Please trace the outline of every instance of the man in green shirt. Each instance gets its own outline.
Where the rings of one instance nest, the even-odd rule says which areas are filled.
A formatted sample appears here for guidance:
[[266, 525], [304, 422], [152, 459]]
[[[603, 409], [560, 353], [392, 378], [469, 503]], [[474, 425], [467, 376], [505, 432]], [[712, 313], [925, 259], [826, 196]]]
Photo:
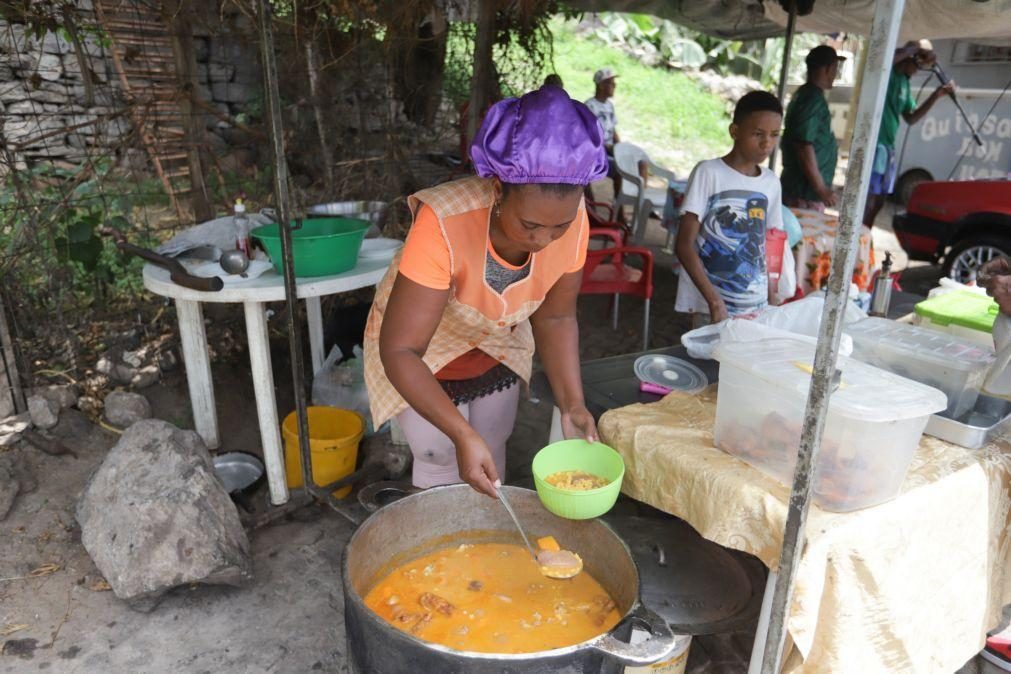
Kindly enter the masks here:
[[887, 196], [894, 191], [896, 175], [895, 142], [901, 119], [911, 126], [927, 114], [941, 96], [952, 94], [955, 89], [953, 80], [935, 89], [919, 107], [911, 94], [910, 79], [919, 69], [931, 67], [937, 58], [929, 40], [909, 41], [895, 52], [880, 125], [864, 219], [864, 225], [871, 227]]
[[783, 170], [782, 174], [783, 202], [786, 206], [805, 208], [823, 211], [826, 206], [834, 206], [835, 200], [832, 185], [838, 154], [838, 146], [831, 128], [831, 117], [826, 98], [826, 92], [831, 89], [838, 72], [839, 63], [844, 60], [831, 46], [821, 45], [811, 50], [806, 57], [807, 80], [794, 94], [787, 109], [784, 132], [782, 137], [783, 157]]

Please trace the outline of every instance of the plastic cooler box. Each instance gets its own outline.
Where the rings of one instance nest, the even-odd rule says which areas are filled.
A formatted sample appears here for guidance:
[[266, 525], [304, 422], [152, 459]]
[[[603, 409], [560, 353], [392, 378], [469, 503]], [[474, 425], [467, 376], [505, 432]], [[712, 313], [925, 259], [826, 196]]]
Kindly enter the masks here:
[[915, 307], [916, 321], [920, 326], [950, 334], [992, 348], [992, 328], [998, 312], [998, 307], [992, 298], [973, 292], [956, 290], [949, 292], [945, 292], [918, 303]]
[[[849, 358], [840, 357], [841, 383], [831, 398], [819, 457], [814, 471], [814, 503], [826, 510], [844, 512], [876, 505], [896, 497], [930, 415], [945, 408], [945, 396], [940, 391]], [[719, 384], [714, 439], [717, 447], [741, 459], [787, 486], [791, 484], [798, 453], [815, 346], [792, 339], [775, 339], [758, 342], [734, 342], [720, 345], [716, 353], [720, 363]]]
[[949, 334], [880, 318], [869, 318], [844, 327], [844, 332], [852, 338], [854, 347], [852, 357], [864, 362], [941, 390], [947, 397], [945, 416], [956, 419], [971, 411], [975, 405], [985, 377], [995, 358], [993, 350]]

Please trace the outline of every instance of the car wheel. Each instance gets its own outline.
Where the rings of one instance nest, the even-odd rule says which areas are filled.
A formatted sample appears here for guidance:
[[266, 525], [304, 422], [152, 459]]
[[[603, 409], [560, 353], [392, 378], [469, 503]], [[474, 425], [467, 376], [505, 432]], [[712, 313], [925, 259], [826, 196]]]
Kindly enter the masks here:
[[980, 267], [996, 257], [1011, 255], [1011, 240], [995, 237], [987, 237], [965, 239], [956, 243], [945, 257], [943, 268], [944, 275], [961, 283], [968, 283], [975, 280]]
[[914, 188], [921, 183], [933, 180], [932, 176], [927, 171], [920, 169], [913, 169], [902, 175], [898, 180], [894, 194], [894, 198], [900, 205], [904, 206], [908, 205]]

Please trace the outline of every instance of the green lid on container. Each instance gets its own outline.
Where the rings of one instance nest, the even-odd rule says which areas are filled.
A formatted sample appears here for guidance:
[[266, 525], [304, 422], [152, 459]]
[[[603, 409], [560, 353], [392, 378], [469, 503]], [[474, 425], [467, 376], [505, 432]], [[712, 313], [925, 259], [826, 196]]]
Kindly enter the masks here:
[[986, 333], [991, 333], [998, 310], [996, 302], [990, 297], [976, 293], [956, 290], [933, 297], [918, 303], [915, 307], [915, 313], [940, 325], [946, 326], [951, 324], [977, 330]]

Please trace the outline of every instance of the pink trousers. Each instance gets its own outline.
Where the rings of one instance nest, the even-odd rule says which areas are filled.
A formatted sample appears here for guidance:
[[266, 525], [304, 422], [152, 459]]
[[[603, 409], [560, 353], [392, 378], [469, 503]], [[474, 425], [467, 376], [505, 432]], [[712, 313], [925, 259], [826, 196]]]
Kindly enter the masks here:
[[[461, 482], [457, 463], [454, 443], [442, 432], [412, 409], [408, 408], [397, 416], [397, 420], [408, 442], [414, 458], [412, 480], [414, 486], [424, 488]], [[505, 480], [506, 443], [512, 432], [516, 419], [520, 388], [518, 382], [507, 389], [458, 406], [462, 415], [489, 446], [500, 479]]]

